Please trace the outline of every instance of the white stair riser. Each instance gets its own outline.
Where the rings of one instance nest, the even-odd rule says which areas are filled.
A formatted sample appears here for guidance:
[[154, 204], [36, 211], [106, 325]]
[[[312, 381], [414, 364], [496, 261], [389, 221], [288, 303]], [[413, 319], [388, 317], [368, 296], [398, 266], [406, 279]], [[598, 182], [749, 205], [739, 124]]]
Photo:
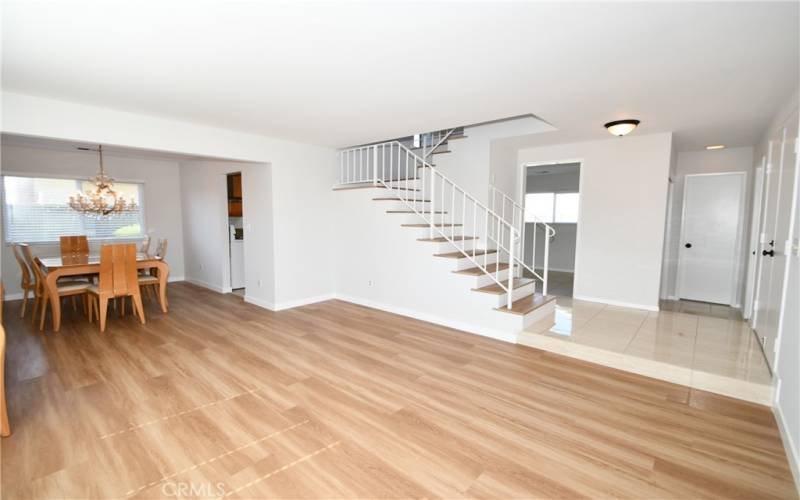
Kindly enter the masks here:
[[394, 181], [387, 181], [386, 183], [390, 188], [395, 187], [421, 189], [423, 185], [421, 179], [408, 179], [410, 180]]
[[[380, 201], [375, 201], [376, 204], [379, 204], [378, 207], [384, 210], [411, 210], [412, 208], [420, 211], [429, 210], [429, 203], [413, 202], [409, 202], [409, 204], [401, 200], [393, 201], [395, 200], [382, 200]], [[388, 197], [392, 197], [391, 193], [385, 193]]]
[[[476, 240], [466, 240], [462, 241], [457, 239], [455, 248], [452, 244], [448, 242], [438, 243], [424, 242], [429, 246], [432, 251], [432, 254], [453, 252], [459, 249], [463, 249], [468, 250], [472, 249], [475, 244]], [[438, 233], [436, 236], [439, 237]]]
[[554, 317], [556, 301], [552, 300], [524, 316], [523, 321], [523, 329], [533, 324], [546, 318], [551, 321], [554, 321]]
[[[478, 288], [492, 284], [496, 283], [489, 275], [485, 275], [485, 274], [475, 278], [475, 285], [472, 287]], [[492, 273], [492, 276], [498, 277], [499, 281], [506, 281], [508, 277], [508, 269], [496, 273]]]
[[[422, 216], [413, 213], [409, 214], [403, 214], [395, 213], [393, 214], [387, 214], [392, 216], [392, 221], [397, 221], [402, 224], [411, 224], [428, 223]], [[447, 218], [449, 214], [433, 214], [434, 223], [449, 222]], [[430, 217], [430, 214], [426, 213], [425, 217]]]
[[[434, 237], [439, 237], [443, 234], [447, 236], [451, 236], [455, 238], [455, 236], [460, 236], [461, 232], [461, 226], [454, 226], [446, 225], [446, 226], [434, 228]], [[418, 238], [428, 238], [430, 235], [430, 228], [428, 227], [417, 228], [413, 227], [404, 227], [403, 229], [413, 233]], [[415, 224], [420, 222], [414, 222]]]
[[[536, 282], [529, 283], [530, 284], [514, 289], [512, 295], [512, 302], [513, 302], [533, 294], [536, 292]], [[498, 296], [497, 307], [502, 307], [507, 305], [507, 294], [503, 294]], [[506, 283], [504, 281], [504, 286]]]
[[[472, 268], [476, 266], [476, 265], [470, 258], [465, 257], [458, 259], [453, 259], [453, 263], [455, 261], [454, 270], [462, 270]], [[476, 262], [482, 265], [486, 264], [487, 265], [495, 263], [497, 259], [497, 253], [491, 253], [486, 255], [476, 255], [474, 258]]]

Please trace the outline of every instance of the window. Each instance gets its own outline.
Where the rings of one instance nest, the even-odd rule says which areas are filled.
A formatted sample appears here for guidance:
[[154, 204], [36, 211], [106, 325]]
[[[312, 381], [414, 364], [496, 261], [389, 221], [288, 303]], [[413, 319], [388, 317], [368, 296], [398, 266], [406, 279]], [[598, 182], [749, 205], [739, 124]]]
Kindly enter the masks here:
[[551, 192], [547, 193], [530, 193], [526, 194], [525, 203], [525, 218], [526, 222], [562, 223], [577, 223], [579, 202], [579, 193], [572, 192], [556, 193]]
[[[141, 206], [136, 211], [99, 219], [85, 216], [74, 211], [67, 204], [69, 197], [79, 191], [86, 191], [93, 184], [83, 179], [40, 178], [3, 176], [3, 208], [5, 235], [5, 242], [57, 242], [62, 235], [85, 235], [93, 239], [105, 239], [138, 237], [142, 235], [143, 220]], [[139, 203], [142, 198], [142, 184], [134, 183], [115, 183], [114, 189], [128, 199], [134, 199]]]

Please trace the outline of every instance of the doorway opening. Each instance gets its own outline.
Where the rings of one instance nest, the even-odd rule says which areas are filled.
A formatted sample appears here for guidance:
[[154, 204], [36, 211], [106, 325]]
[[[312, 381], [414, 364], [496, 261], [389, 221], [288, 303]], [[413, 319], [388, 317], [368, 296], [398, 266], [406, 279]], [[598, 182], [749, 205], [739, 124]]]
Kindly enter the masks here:
[[245, 297], [245, 279], [243, 205], [242, 186], [242, 172], [227, 173], [228, 215], [230, 268], [230, 287], [234, 294]]
[[576, 248], [580, 198], [580, 174], [581, 164], [576, 162], [526, 166], [524, 178], [524, 199], [525, 223], [524, 246], [523, 250], [524, 262], [539, 273], [543, 271], [545, 253], [544, 249], [547, 236], [543, 225], [534, 221], [547, 223], [555, 229], [555, 234], [550, 237], [548, 279], [548, 295], [572, 297], [574, 285]]

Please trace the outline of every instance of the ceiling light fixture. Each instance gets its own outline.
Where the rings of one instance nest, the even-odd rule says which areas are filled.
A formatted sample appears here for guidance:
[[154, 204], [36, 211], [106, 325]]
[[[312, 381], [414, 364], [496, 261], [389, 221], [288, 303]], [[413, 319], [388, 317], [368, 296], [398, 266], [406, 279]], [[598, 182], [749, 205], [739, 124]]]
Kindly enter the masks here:
[[724, 149], [726, 146], [722, 144], [717, 144], [719, 145], [708, 145], [704, 148], [707, 150], [717, 150]]
[[76, 211], [92, 217], [101, 218], [126, 212], [132, 212], [137, 210], [138, 206], [135, 200], [127, 200], [113, 189], [113, 179], [106, 175], [104, 170], [102, 146], [98, 146], [100, 171], [92, 182], [97, 188], [87, 190], [83, 193], [79, 192], [69, 198], [68, 206]]
[[607, 130], [613, 135], [621, 137], [633, 131], [640, 123], [640, 121], [635, 119], [626, 119], [624, 120], [620, 120], [609, 122], [604, 125]]

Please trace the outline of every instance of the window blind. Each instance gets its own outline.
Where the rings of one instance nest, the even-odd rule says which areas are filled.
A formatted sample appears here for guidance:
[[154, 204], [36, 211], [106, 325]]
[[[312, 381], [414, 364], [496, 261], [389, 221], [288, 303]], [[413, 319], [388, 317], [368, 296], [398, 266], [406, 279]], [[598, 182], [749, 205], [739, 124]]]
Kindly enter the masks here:
[[[34, 243], [41, 242], [57, 242], [62, 235], [85, 235], [90, 238], [99, 239], [127, 238], [141, 236], [143, 224], [141, 206], [135, 211], [102, 218], [93, 218], [76, 212], [67, 205], [70, 196], [90, 188], [93, 184], [83, 179], [42, 178], [3, 176], [3, 218], [5, 233], [5, 241], [9, 243], [24, 242]], [[137, 183], [115, 183], [114, 189], [128, 199], [134, 199], [140, 203], [143, 186]]]

